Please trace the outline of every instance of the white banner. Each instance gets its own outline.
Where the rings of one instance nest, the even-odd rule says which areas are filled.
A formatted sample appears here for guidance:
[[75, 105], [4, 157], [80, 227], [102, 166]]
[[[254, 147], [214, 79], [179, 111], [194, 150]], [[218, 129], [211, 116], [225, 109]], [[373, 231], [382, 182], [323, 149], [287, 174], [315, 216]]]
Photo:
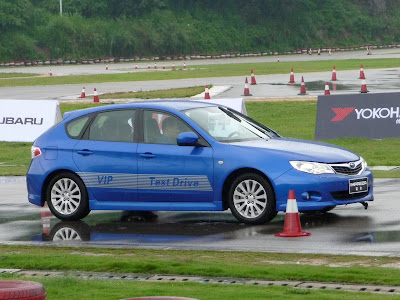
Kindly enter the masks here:
[[210, 102], [210, 103], [223, 105], [227, 107], [231, 108], [247, 116], [247, 110], [243, 98], [227, 98], [221, 99], [223, 98], [219, 99], [201, 100], [193, 100], [195, 101], [206, 102]]
[[58, 100], [0, 100], [0, 141], [21, 142], [32, 142], [40, 135], [52, 126], [61, 120], [61, 114]]

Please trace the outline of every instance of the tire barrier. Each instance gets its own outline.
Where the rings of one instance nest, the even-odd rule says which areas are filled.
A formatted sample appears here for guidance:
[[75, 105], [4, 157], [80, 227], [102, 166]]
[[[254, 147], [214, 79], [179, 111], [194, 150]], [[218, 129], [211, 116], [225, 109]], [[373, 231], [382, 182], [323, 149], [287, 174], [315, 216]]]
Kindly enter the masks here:
[[30, 281], [22, 281], [0, 280], [0, 299], [11, 299], [18, 300], [16, 299], [31, 300], [43, 300], [47, 299], [47, 295], [45, 289], [43, 285], [39, 283]]

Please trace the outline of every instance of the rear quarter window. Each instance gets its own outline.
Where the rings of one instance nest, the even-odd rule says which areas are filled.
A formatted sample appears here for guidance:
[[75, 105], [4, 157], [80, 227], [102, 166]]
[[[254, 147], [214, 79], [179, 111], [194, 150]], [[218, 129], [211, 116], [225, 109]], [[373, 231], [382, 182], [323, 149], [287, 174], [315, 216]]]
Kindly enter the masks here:
[[66, 130], [68, 135], [72, 138], [78, 138], [81, 134], [83, 129], [87, 123], [89, 119], [89, 116], [83, 116], [85, 117], [81, 117], [70, 122], [66, 125]]

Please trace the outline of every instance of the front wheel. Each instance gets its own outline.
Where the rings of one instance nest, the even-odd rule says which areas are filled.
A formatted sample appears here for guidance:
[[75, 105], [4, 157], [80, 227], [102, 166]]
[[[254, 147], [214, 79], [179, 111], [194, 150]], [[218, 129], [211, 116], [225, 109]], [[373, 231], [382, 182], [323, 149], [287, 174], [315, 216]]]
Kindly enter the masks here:
[[232, 214], [241, 222], [249, 224], [263, 224], [268, 222], [274, 218], [277, 215], [275, 198], [273, 190], [269, 182], [260, 175], [252, 173], [247, 173], [239, 176], [233, 181], [229, 193], [229, 204]]
[[51, 179], [47, 188], [46, 195], [46, 199], [51, 212], [58, 218], [62, 220], [78, 220], [88, 215], [90, 211], [89, 207], [87, 191], [85, 186], [81, 179], [76, 174], [65, 172], [58, 174]]

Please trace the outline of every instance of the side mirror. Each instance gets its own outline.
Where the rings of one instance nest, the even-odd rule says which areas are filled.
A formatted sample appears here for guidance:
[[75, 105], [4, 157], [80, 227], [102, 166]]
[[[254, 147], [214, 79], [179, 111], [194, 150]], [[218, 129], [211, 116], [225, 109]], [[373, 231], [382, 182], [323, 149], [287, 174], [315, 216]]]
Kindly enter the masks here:
[[196, 146], [196, 142], [197, 143], [199, 138], [198, 137], [194, 132], [182, 132], [184, 133], [180, 133], [177, 138], [177, 144], [180, 146]]

